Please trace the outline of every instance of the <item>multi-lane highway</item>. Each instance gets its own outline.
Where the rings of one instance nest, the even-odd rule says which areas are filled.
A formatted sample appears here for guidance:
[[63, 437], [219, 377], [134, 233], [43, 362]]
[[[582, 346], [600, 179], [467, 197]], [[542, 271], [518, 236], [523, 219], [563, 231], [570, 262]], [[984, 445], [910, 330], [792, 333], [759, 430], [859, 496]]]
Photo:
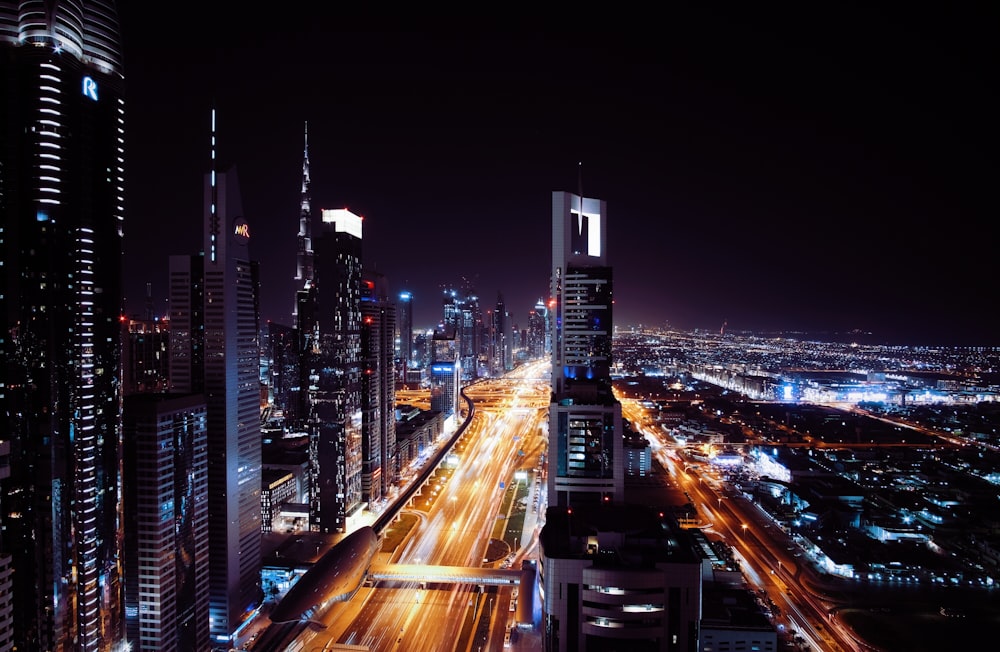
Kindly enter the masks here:
[[[495, 523], [506, 515], [500, 511], [505, 486], [514, 481], [516, 470], [533, 470], [539, 454], [545, 450], [547, 428], [548, 386], [536, 380], [546, 372], [545, 365], [520, 367], [518, 375], [501, 380], [485, 381], [466, 387], [466, 394], [477, 404], [473, 418], [455, 448], [459, 462], [446, 481], [429, 484], [407, 510], [418, 515], [417, 524], [389, 560], [394, 563], [482, 567]], [[349, 603], [332, 610], [321, 621], [298, 637], [294, 648], [306, 650], [332, 650], [337, 645], [361, 645], [373, 650], [431, 650], [502, 649], [508, 624], [511, 589], [480, 592], [473, 586], [460, 584], [423, 586], [417, 582], [378, 582], [359, 591]], [[479, 622], [489, 623], [485, 636], [471, 624]]]

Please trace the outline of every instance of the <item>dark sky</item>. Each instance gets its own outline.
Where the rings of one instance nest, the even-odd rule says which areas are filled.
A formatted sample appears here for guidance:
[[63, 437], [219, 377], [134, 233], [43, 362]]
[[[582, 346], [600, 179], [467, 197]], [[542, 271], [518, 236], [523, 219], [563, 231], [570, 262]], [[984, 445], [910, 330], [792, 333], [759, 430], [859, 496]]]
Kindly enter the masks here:
[[261, 261], [263, 318], [289, 323], [293, 297], [304, 122], [308, 120], [313, 209], [345, 207], [364, 217], [364, 263], [386, 275], [391, 289], [413, 291], [417, 327], [430, 327], [440, 318], [442, 290], [471, 279], [484, 307], [492, 308], [501, 292], [514, 321], [525, 327], [529, 309], [547, 293], [551, 254], [551, 191], [569, 190], [608, 201], [609, 254], [615, 275], [615, 323], [732, 330], [871, 331], [877, 341], [917, 344], [1000, 344], [997, 181], [995, 17], [964, 8], [892, 9], [847, 4], [772, 14], [685, 9], [624, 19], [604, 14], [562, 19], [364, 19], [304, 8], [286, 14], [254, 13], [247, 3], [220, 2], [198, 21], [168, 4], [131, 3], [121, 10], [127, 90], [126, 292], [128, 312], [142, 312], [146, 282], [151, 282], [158, 311], [165, 305], [167, 256], [201, 249], [201, 183], [208, 166], [210, 106], [218, 109], [220, 159], [237, 167], [246, 217], [252, 227], [251, 256]]

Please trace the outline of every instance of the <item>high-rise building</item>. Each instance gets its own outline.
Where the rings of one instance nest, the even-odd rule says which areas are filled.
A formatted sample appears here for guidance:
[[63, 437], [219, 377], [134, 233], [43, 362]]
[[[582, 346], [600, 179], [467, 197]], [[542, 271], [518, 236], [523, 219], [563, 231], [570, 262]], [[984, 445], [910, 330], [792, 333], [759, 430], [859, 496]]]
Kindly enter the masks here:
[[[320, 235], [316, 241], [316, 259], [313, 288], [300, 292], [299, 332], [319, 334], [305, 346], [302, 374], [309, 384], [308, 397], [312, 496], [310, 502], [310, 529], [325, 533], [345, 533], [349, 528], [349, 519], [362, 508], [361, 316], [360, 299], [362, 279], [362, 218], [345, 209], [323, 209]], [[304, 310], [303, 302], [310, 302], [309, 310]]]
[[124, 82], [117, 11], [112, 0], [24, 2], [2, 0], [0, 4], [0, 313], [5, 319], [0, 336], [0, 441], [9, 451], [9, 477], [0, 481], [0, 568], [14, 569], [0, 580], [0, 602], [11, 609], [0, 609], [0, 646], [6, 640], [21, 650], [108, 650], [124, 640], [121, 497], [121, 359], [122, 261], [125, 153]]
[[313, 280], [314, 272], [314, 254], [312, 246], [312, 222], [308, 144], [308, 123], [306, 123], [305, 132], [302, 178], [300, 197], [300, 206], [299, 229], [297, 237], [297, 265], [295, 278], [299, 283], [300, 288], [305, 286]]
[[525, 345], [527, 349], [527, 354], [529, 358], [540, 358], [550, 350], [547, 345], [548, 329], [548, 310], [544, 301], [539, 299], [533, 310], [529, 312], [528, 326]]
[[553, 195], [553, 254], [551, 292], [553, 300], [552, 385], [553, 401], [550, 412], [548, 496], [550, 505], [570, 506], [579, 501], [588, 502], [614, 501], [622, 495], [624, 479], [621, 406], [613, 396], [610, 372], [612, 343], [612, 271], [607, 258], [605, 201], [555, 191]]
[[409, 291], [404, 291], [399, 294], [398, 309], [398, 317], [397, 358], [399, 362], [399, 380], [403, 383], [407, 383], [409, 371], [414, 365], [413, 318], [413, 296]]
[[273, 322], [269, 323], [270, 379], [272, 406], [274, 412], [281, 415], [283, 423], [290, 426], [297, 423], [299, 418], [299, 379], [298, 332], [295, 328]]
[[146, 393], [130, 395], [125, 399], [123, 415], [124, 444], [123, 509], [125, 524], [125, 580], [126, 629], [133, 651], [205, 651], [210, 650], [208, 598], [208, 489], [207, 412], [203, 394], [175, 395]]
[[371, 506], [386, 497], [395, 480], [395, 452], [396, 444], [394, 407], [395, 401], [394, 335], [396, 328], [396, 307], [388, 298], [387, 280], [384, 275], [371, 271], [366, 271], [362, 282], [361, 301], [362, 328], [361, 333], [361, 354], [363, 366], [361, 377], [362, 427], [362, 499]]
[[[171, 342], [171, 386], [178, 393], [204, 392], [207, 406], [210, 567], [210, 629], [214, 644], [224, 644], [260, 603], [261, 530], [260, 523], [261, 458], [259, 361], [256, 272], [247, 252], [251, 231], [243, 213], [236, 168], [217, 173], [214, 146], [211, 171], [204, 178], [204, 251], [199, 255], [170, 257], [170, 297], [172, 333]], [[212, 112], [212, 134], [215, 143], [215, 116]]]
[[458, 341], [455, 336], [447, 333], [435, 332], [432, 338], [432, 353], [430, 367], [430, 404], [431, 410], [440, 412], [446, 419], [454, 415], [460, 404], [461, 380], [461, 365], [458, 354]]
[[553, 254], [551, 286], [552, 367], [546, 524], [539, 537], [539, 576], [543, 591], [543, 647], [549, 651], [629, 649], [666, 652], [696, 649], [701, 605], [701, 562], [689, 537], [666, 515], [646, 505], [631, 505], [626, 500], [624, 484], [625, 467], [624, 436], [621, 406], [612, 394], [611, 369], [612, 307], [612, 272], [606, 252], [606, 202], [557, 191], [553, 195]]
[[498, 292], [495, 308], [491, 315], [490, 332], [490, 347], [489, 360], [490, 376], [495, 377], [500, 377], [512, 368], [512, 356], [511, 335], [509, 329], [509, 317], [502, 294]]
[[123, 336], [122, 367], [123, 396], [135, 393], [158, 392], [166, 391], [169, 386], [169, 320], [149, 319], [124, 319], [122, 325]]

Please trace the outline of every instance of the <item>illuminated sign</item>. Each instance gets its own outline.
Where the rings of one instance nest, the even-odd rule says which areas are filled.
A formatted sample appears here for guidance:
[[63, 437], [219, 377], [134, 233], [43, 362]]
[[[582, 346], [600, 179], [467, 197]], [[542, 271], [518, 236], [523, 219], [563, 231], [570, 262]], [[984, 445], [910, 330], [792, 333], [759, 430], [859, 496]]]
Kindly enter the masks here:
[[239, 242], [246, 243], [250, 237], [250, 233], [248, 224], [244, 218], [238, 217], [234, 222], [234, 228], [233, 233]]
[[82, 82], [82, 93], [94, 101], [98, 100], [97, 82], [90, 76], [84, 76]]

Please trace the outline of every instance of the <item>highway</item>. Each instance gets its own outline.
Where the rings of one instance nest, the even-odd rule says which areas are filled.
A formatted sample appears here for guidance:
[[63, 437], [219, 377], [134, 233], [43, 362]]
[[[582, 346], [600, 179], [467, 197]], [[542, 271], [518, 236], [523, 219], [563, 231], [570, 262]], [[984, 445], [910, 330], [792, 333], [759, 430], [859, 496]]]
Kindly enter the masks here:
[[[548, 385], [536, 382], [548, 365], [533, 369], [520, 368], [521, 380], [515, 378], [485, 381], [466, 387], [466, 394], [477, 404], [472, 420], [454, 449], [459, 462], [446, 480], [428, 484], [406, 509], [419, 517], [418, 523], [390, 559], [379, 560], [392, 563], [482, 567], [495, 522], [506, 516], [499, 511], [506, 485], [514, 481], [516, 469], [533, 469], [539, 453], [546, 449]], [[292, 648], [313, 651], [336, 649], [334, 645], [362, 645], [374, 650], [438, 651], [442, 650], [501, 649], [507, 624], [513, 615], [508, 608], [512, 588], [481, 592], [471, 585], [435, 585], [424, 587], [415, 582], [379, 582], [361, 589], [345, 607], [331, 610], [318, 624], [303, 631]], [[485, 614], [490, 624], [484, 642], [470, 624]]]

